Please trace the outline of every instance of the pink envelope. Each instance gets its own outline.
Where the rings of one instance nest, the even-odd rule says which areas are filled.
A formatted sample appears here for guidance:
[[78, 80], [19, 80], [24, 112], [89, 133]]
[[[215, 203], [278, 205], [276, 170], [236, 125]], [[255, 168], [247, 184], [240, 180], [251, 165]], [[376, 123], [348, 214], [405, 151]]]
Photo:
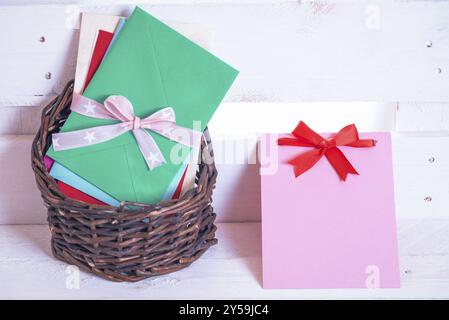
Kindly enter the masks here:
[[309, 170], [296, 179], [292, 167], [287, 161], [310, 148], [291, 146], [280, 146], [276, 144], [277, 135], [264, 135], [259, 146], [261, 167], [262, 223], [263, 288], [400, 288], [399, 266], [397, 248], [391, 142], [390, 133], [360, 134], [360, 138], [369, 138], [377, 140], [377, 146], [369, 148], [338, 147], [361, 175], [349, 175], [346, 181], [341, 181], [325, 156]]

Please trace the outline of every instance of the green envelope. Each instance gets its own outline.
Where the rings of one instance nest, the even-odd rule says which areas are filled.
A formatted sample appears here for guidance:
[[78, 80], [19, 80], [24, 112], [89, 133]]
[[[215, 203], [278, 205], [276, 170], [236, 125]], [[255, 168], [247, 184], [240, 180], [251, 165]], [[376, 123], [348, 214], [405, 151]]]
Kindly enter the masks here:
[[[193, 121], [201, 121], [200, 130], [204, 129], [236, 77], [238, 71], [178, 33], [140, 8], [136, 7], [101, 64], [83, 95], [102, 103], [109, 95], [122, 95], [128, 98], [133, 105], [136, 116], [143, 118], [165, 107], [171, 107], [175, 110], [177, 125], [194, 129]], [[132, 133], [128, 132], [109, 141], [85, 147], [62, 151], [56, 151], [51, 147], [46, 153], [59, 163], [115, 198], [124, 201], [135, 201], [145, 203], [154, 203], [160, 201], [182, 164], [190, 149], [148, 130], [152, 135], [168, 163], [149, 171]], [[117, 121], [91, 118], [72, 112], [60, 132], [83, 129], [101, 125], [116, 123]], [[178, 150], [176, 163], [170, 161], [170, 154], [174, 145]]]

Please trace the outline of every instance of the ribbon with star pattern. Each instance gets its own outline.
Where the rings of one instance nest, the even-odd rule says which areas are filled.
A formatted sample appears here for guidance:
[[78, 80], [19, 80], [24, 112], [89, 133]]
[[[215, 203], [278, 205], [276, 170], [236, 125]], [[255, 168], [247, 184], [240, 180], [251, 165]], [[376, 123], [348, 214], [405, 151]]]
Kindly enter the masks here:
[[198, 146], [202, 133], [198, 131], [182, 127], [176, 125], [175, 114], [174, 110], [169, 107], [164, 108], [142, 119], [134, 115], [134, 109], [131, 103], [126, 97], [117, 95], [109, 96], [102, 104], [78, 94], [74, 94], [72, 99], [71, 110], [85, 116], [101, 119], [118, 120], [119, 123], [68, 132], [56, 133], [52, 135], [53, 150], [58, 151], [88, 146], [108, 141], [117, 137], [131, 130], [136, 140], [139, 148], [150, 170], [166, 163], [165, 159], [151, 134], [144, 129], [150, 130], [173, 141], [192, 147]]

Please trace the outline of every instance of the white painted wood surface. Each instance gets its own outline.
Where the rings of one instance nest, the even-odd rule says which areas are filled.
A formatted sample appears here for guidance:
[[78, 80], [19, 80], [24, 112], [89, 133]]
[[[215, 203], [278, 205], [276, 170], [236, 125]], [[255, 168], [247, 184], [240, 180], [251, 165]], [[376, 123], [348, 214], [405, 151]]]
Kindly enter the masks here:
[[[449, 124], [447, 111], [448, 101], [446, 64], [449, 51], [447, 20], [449, 1], [283, 1], [185, 1], [164, 2], [158, 1], [144, 1], [144, 7], [164, 20], [201, 25], [215, 35], [210, 48], [242, 71], [238, 81], [228, 96], [228, 102], [220, 107], [210, 124], [215, 146], [220, 175], [214, 201], [221, 221], [258, 221], [260, 217], [257, 168], [254, 162], [254, 146], [261, 132], [288, 132], [299, 118], [305, 120], [319, 131], [335, 131], [348, 122], [356, 122], [361, 131], [400, 131], [414, 134], [397, 135], [394, 141], [396, 192], [398, 216], [405, 218], [447, 218], [449, 205], [447, 171]], [[59, 92], [65, 81], [73, 77], [78, 33], [78, 11], [86, 11], [126, 15], [133, 8], [133, 1], [105, 0], [95, 6], [89, 1], [58, 2], [50, 0], [32, 3], [53, 5], [0, 6], [0, 23], [6, 27], [0, 28], [0, 65], [3, 74], [0, 78], [0, 134], [33, 134], [37, 130], [42, 104]], [[0, 201], [7, 204], [0, 209], [0, 223], [45, 223], [45, 217], [29, 166], [29, 137], [0, 136], [1, 179], [10, 183], [1, 185]], [[337, 100], [342, 102], [284, 103], [288, 101], [321, 101]], [[53, 73], [51, 79], [45, 80], [46, 71]], [[357, 100], [390, 101], [386, 102], [357, 102]], [[235, 151], [229, 159], [229, 146]], [[45, 36], [45, 42], [38, 42], [41, 36]], [[435, 68], [441, 68], [442, 73], [435, 73]], [[237, 111], [242, 115], [235, 119]], [[211, 41], [207, 36], [207, 47]]]
[[[211, 50], [241, 71], [236, 83], [210, 123], [219, 174], [214, 200], [219, 222], [260, 221], [260, 187], [254, 149], [259, 134], [263, 132], [288, 132], [299, 118], [305, 120], [319, 131], [334, 131], [349, 122], [356, 122], [361, 131], [393, 131], [395, 191], [398, 224], [402, 288], [398, 290], [261, 290], [260, 226], [256, 223], [220, 223], [218, 236], [221, 242], [187, 270], [134, 284], [113, 284], [81, 272], [80, 290], [66, 289], [66, 265], [51, 258], [48, 227], [27, 224], [45, 224], [46, 215], [30, 167], [30, 142], [38, 126], [42, 106], [60, 92], [65, 83], [74, 76], [78, 31], [78, 15], [80, 11], [125, 15], [129, 14], [136, 0], [0, 0], [0, 230], [0, 298], [250, 298], [449, 298], [449, 1], [349, 0], [320, 1], [266, 0], [140, 0], [144, 8], [163, 20], [201, 26], [211, 32]], [[237, 111], [242, 115], [238, 120], [234, 118]], [[21, 226], [9, 226], [3, 224], [26, 224]]]
[[[393, 156], [397, 216], [402, 219], [449, 219], [449, 135], [434, 137], [410, 136], [398, 133], [393, 135]], [[255, 161], [255, 144], [258, 136], [248, 135], [241, 139], [224, 140], [214, 139], [214, 147], [219, 175], [214, 193], [214, 205], [220, 222], [260, 221], [260, 182], [258, 174], [258, 166]], [[0, 224], [46, 224], [46, 214], [30, 166], [30, 147], [33, 136], [0, 136], [0, 181], [5, 182], [0, 185]]]
[[[403, 102], [398, 104], [397, 115], [397, 130], [404, 132], [429, 132], [433, 133], [441, 131], [449, 132], [449, 102], [430, 103], [428, 102]], [[447, 84], [449, 88], [449, 83], [447, 83]]]
[[412, 218], [427, 219], [444, 218], [449, 219], [449, 134], [445, 134], [441, 136], [418, 136], [397, 134], [393, 140], [395, 188], [396, 208], [397, 216], [401, 218]]
[[[255, 103], [251, 102], [241, 103], [224, 103], [219, 106], [209, 125], [215, 135], [222, 137], [231, 137], [264, 132], [285, 132], [291, 130], [298, 118], [313, 124], [316, 130], [327, 131], [338, 130], [347, 123], [352, 122], [356, 123], [361, 130], [368, 131], [382, 130], [387, 131], [394, 130], [396, 113], [397, 103], [351, 102], [339, 102], [280, 103]], [[40, 115], [43, 107], [0, 107], [0, 135], [35, 134], [40, 126]], [[239, 112], [240, 116], [236, 118], [235, 113]], [[440, 110], [436, 110], [435, 115], [437, 116]]]
[[[356, 122], [362, 131], [388, 131], [394, 129], [394, 124], [396, 105], [391, 103], [358, 103], [343, 102], [339, 103], [225, 103], [221, 105], [210, 123], [210, 130], [214, 143], [214, 147], [219, 173], [214, 199], [214, 205], [218, 214], [218, 222], [260, 221], [260, 185], [257, 166], [255, 160], [255, 148], [259, 135], [264, 132], [290, 132], [295, 125], [295, 120], [301, 118], [308, 122], [318, 130], [338, 130], [349, 122]], [[35, 186], [34, 177], [30, 167], [30, 149], [33, 136], [17, 135], [0, 135], [0, 181], [8, 181], [8, 184], [0, 185], [0, 203], [5, 203], [0, 208], [0, 224], [23, 224], [46, 223], [46, 214], [41, 201], [39, 192]], [[39, 126], [40, 116], [36, 115], [33, 121], [27, 123], [29, 133], [36, 132]], [[240, 110], [240, 118], [236, 120], [235, 113]], [[330, 117], [322, 117], [323, 114], [330, 114]]]
[[449, 222], [436, 220], [423, 221], [419, 220], [398, 220], [398, 236], [400, 257], [401, 289], [281, 290], [268, 290], [261, 287], [262, 270], [261, 257], [261, 236], [259, 223], [218, 224], [218, 236], [219, 242], [187, 269], [169, 275], [152, 278], [136, 283], [112, 283], [81, 271], [79, 279], [79, 290], [73, 280], [74, 270], [51, 256], [49, 237], [50, 233], [46, 226], [0, 226], [0, 299], [51, 299], [78, 299], [89, 298], [112, 299], [290, 299], [407, 299], [412, 298], [449, 299]]
[[[449, 101], [447, 85], [449, 79], [448, 40], [449, 3], [445, 1], [282, 1], [218, 2], [209, 3], [200, 1], [165, 4], [149, 2], [142, 6], [161, 19], [204, 25], [214, 30], [214, 52], [240, 70], [241, 74], [226, 100], [235, 102], [310, 101]], [[133, 4], [93, 6], [91, 0], [78, 5], [14, 6], [0, 6], [0, 68], [2, 72], [0, 79], [0, 106], [32, 106], [46, 102], [59, 91], [67, 80], [73, 77], [77, 42], [77, 12], [84, 11], [117, 14], [129, 14]], [[51, 72], [51, 79], [45, 80], [46, 72]], [[46, 38], [46, 42], [38, 42], [41, 36]]]

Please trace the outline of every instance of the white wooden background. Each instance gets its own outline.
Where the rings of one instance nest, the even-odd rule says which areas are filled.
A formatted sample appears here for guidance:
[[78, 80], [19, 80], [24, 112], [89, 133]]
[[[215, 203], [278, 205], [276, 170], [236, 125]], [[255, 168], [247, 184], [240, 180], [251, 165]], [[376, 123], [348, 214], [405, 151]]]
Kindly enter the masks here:
[[[449, 218], [449, 1], [373, 1], [351, 0], [325, 1], [253, 0], [151, 0], [137, 2], [162, 20], [195, 24], [208, 30], [214, 36], [206, 40], [212, 51], [241, 71], [237, 81], [210, 123], [220, 174], [214, 198], [219, 222], [256, 222], [260, 220], [260, 203], [258, 169], [254, 161], [254, 150], [257, 137], [261, 132], [289, 132], [300, 118], [318, 130], [333, 131], [350, 122], [356, 122], [361, 131], [393, 131], [396, 205], [400, 231], [401, 268], [407, 289], [393, 294], [369, 293], [365, 297], [449, 297], [449, 271], [449, 233], [445, 232]], [[0, 0], [0, 187], [0, 224], [45, 224], [45, 213], [35, 185], [29, 162], [30, 142], [38, 126], [40, 109], [58, 93], [69, 79], [73, 78], [79, 29], [78, 13], [82, 11], [127, 15], [137, 1], [100, 0], [58, 1]], [[243, 254], [250, 249], [229, 250], [226, 246], [215, 255], [236, 258], [235, 276], [240, 279], [241, 259], [254, 266], [261, 252]], [[0, 239], [0, 248], [17, 239], [19, 249], [24, 246], [20, 232], [32, 240], [37, 229], [23, 231], [5, 225], [7, 236]], [[304, 297], [302, 292], [262, 294], [252, 288], [235, 297]], [[259, 227], [255, 224], [229, 224], [220, 235], [225, 239], [243, 229], [253, 233]], [[11, 258], [11, 254], [0, 250], [0, 270], [15, 270], [11, 260], [22, 261], [23, 257]], [[250, 287], [259, 283], [244, 280], [242, 286]], [[237, 109], [243, 114], [240, 120], [233, 118]], [[325, 293], [324, 297], [338, 297], [341, 293]], [[365, 296], [351, 293], [342, 297]], [[18, 297], [17, 293], [3, 296]], [[318, 292], [313, 297], [324, 296]], [[227, 296], [232, 297], [230, 287]]]

